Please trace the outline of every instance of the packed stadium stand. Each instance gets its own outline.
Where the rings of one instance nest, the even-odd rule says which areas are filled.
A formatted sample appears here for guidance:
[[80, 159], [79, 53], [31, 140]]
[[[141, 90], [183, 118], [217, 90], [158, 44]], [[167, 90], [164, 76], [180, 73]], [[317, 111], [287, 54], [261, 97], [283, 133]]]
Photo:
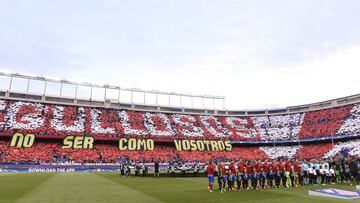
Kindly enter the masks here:
[[[91, 107], [87, 106], [74, 106], [45, 103], [2, 99], [0, 105], [0, 163], [24, 163], [65, 162], [88, 163], [114, 163], [120, 158], [127, 158], [134, 161], [141, 161], [145, 162], [160, 161], [166, 162], [175, 160], [204, 162], [209, 160], [220, 159], [236, 160], [241, 159], [251, 160], [260, 159], [295, 158], [303, 159], [331, 157], [344, 150], [351, 155], [360, 155], [360, 104], [356, 103], [338, 107], [288, 114], [274, 114], [255, 116], [223, 116], [204, 114], [194, 114], [138, 111], [125, 109]], [[184, 140], [182, 139], [213, 140], [230, 140], [233, 145], [232, 151], [176, 151], [173, 140]], [[124, 138], [150, 138], [155, 140], [157, 146], [151, 151], [120, 151], [115, 141]], [[93, 149], [63, 149], [59, 140], [69, 135], [94, 137], [96, 143]], [[37, 140], [31, 148], [20, 148], [10, 147], [10, 137], [15, 133], [34, 134]]]
[[0, 142], [0, 150], [1, 154], [0, 159], [2, 163], [56, 163], [63, 162], [86, 163], [116, 163], [120, 157], [127, 158], [132, 161], [147, 162], [161, 161], [162, 162], [182, 161], [191, 162], [197, 161], [203, 163], [208, 161], [221, 159], [226, 160], [254, 160], [259, 159], [261, 160], [283, 158], [309, 159], [328, 158], [336, 155], [344, 149], [348, 150], [349, 155], [355, 156], [360, 154], [360, 140], [353, 140], [355, 141], [338, 142], [334, 145], [330, 144], [317, 144], [298, 146], [286, 146], [272, 147], [268, 146], [258, 147], [234, 147], [231, 152], [220, 152], [180, 151], [176, 151], [174, 147], [160, 146], [156, 147], [153, 151], [121, 151], [114, 145], [109, 145], [101, 144], [96, 146], [95, 149], [62, 149], [60, 144], [40, 142], [35, 144], [30, 148], [9, 148], [9, 142], [3, 141]]
[[11, 135], [19, 130], [23, 133], [35, 133], [38, 137], [59, 138], [69, 135], [89, 135], [99, 139], [115, 140], [121, 137], [152, 138], [160, 140], [187, 139], [228, 139], [232, 141], [305, 141], [310, 139], [315, 140], [322, 138], [329, 139], [336, 137], [357, 137], [360, 129], [360, 104], [350, 105], [334, 108], [293, 114], [281, 115], [253, 116], [240, 117], [226, 116], [200, 115], [178, 114], [151, 112], [143, 112], [128, 110], [105, 109], [77, 106], [69, 106], [5, 100], [0, 100], [0, 127], [2, 135]]

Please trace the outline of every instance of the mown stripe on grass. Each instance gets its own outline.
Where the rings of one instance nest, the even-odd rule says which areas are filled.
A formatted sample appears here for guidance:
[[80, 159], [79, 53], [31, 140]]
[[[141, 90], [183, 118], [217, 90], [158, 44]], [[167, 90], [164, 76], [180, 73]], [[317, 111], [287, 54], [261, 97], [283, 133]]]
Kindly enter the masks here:
[[146, 194], [153, 197], [161, 200], [164, 202], [184, 202], [188, 203], [195, 202], [218, 202], [218, 199], [214, 199], [212, 194], [209, 194], [206, 190], [206, 182], [204, 182], [205, 178], [195, 178], [191, 180], [191, 182], [189, 178], [176, 178], [172, 179], [167, 177], [163, 178], [156, 178], [148, 177], [144, 178], [140, 177], [121, 177], [117, 174], [98, 174], [101, 176], [109, 179], [125, 186]]
[[316, 189], [326, 187], [333, 187], [353, 190], [354, 186], [344, 185], [344, 184], [327, 186], [271, 189], [263, 190], [252, 190], [237, 192], [228, 192], [221, 194], [217, 192], [210, 193], [206, 192], [207, 178], [179, 178], [173, 179], [165, 177], [159, 178], [147, 177], [149, 178], [135, 177], [121, 177], [116, 173], [103, 173], [99, 174], [85, 173], [25, 173], [21, 174], [0, 176], [0, 203], [7, 202], [33, 202], [66, 203], [71, 202], [80, 203], [103, 202], [169, 202], [190, 203], [194, 202], [199, 203], [224, 202], [228, 203], [235, 202], [266, 202], [283, 203], [294, 202], [298, 203], [309, 202], [323, 203], [336, 202], [358, 202], [358, 200], [350, 201], [316, 197], [310, 197], [306, 194], [309, 189]]
[[133, 203], [142, 202], [161, 202], [161, 201], [137, 191], [99, 176], [92, 173], [57, 173], [54, 177], [50, 179], [35, 190], [21, 198], [17, 203], [57, 203], [66, 203], [70, 202], [79, 203], [106, 202], [112, 203], [125, 202], [135, 202]]
[[[184, 203], [182, 202], [190, 203], [194, 202], [198, 203], [203, 202], [209, 203], [214, 202], [225, 202], [229, 203], [234, 202], [243, 202], [256, 203], [260, 202], [267, 203], [279, 203], [296, 202], [301, 203], [305, 202], [310, 203], [317, 202], [321, 203], [322, 202], [326, 203], [333, 202], [347, 202], [344, 200], [337, 200], [325, 198], [319, 198], [309, 197], [307, 194], [308, 188], [287, 188], [260, 190], [251, 190], [236, 192], [227, 192], [222, 194], [218, 192], [209, 193], [206, 189], [207, 185], [207, 178], [176, 178], [172, 179], [167, 177], [157, 178], [148, 177], [144, 178], [140, 177], [121, 177], [117, 174], [108, 173], [98, 174], [103, 177], [143, 193], [166, 202], [170, 202], [174, 203], [178, 202]], [[217, 188], [217, 184], [215, 182], [215, 189]]]
[[2, 172], [1, 174], [0, 172], [0, 176], [6, 176], [17, 175], [22, 174], [24, 173], [16, 172], [10, 172], [12, 173], [6, 172]]
[[34, 190], [53, 176], [55, 175], [51, 173], [36, 174], [22, 173], [9, 173], [5, 174], [4, 172], [0, 178], [0, 203], [11, 203], [16, 201], [23, 196], [24, 196], [28, 193], [31, 193], [32, 190]]

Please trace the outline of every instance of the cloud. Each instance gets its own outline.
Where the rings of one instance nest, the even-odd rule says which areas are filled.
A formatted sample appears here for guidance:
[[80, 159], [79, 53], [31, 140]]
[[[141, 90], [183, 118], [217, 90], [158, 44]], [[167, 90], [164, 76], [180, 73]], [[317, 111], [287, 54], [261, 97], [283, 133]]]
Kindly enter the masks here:
[[114, 1], [101, 2], [93, 1], [60, 2], [53, 4], [43, 1], [19, 4], [15, 2], [4, 3], [0, 9], [0, 23], [4, 24], [0, 37], [0, 69], [5, 68], [15, 72], [25, 72], [40, 75], [52, 75], [70, 80], [133, 87], [198, 94], [225, 95], [228, 109], [252, 109], [275, 108], [320, 101], [358, 93], [359, 58], [360, 30], [359, 3], [355, 1], [331, 1], [284, 1], [276, 0], [265, 3], [261, 1], [193, 1], [152, 2], [139, 0], [122, 2]]

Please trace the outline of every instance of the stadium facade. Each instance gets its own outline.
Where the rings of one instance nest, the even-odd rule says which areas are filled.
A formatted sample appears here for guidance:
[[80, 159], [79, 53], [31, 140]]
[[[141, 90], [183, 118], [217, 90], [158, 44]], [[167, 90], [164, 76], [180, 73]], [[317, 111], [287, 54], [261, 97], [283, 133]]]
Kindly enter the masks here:
[[[77, 98], [78, 83], [74, 83], [76, 90], [74, 97], [61, 96], [61, 89], [63, 84], [71, 84], [65, 80], [58, 81], [61, 86], [59, 96], [46, 94], [46, 83], [55, 81], [40, 77], [4, 73], [0, 75], [10, 78], [10, 85], [8, 89], [0, 91], [0, 158], [2, 163], [51, 163], [55, 162], [90, 163], [115, 163], [124, 158], [136, 161], [152, 162], [157, 161], [166, 162], [177, 160], [190, 162], [195, 161], [203, 162], [216, 159], [264, 159], [291, 158], [304, 159], [330, 157], [344, 151], [353, 156], [360, 155], [360, 95], [356, 95], [312, 104], [296, 106], [281, 109], [261, 110], [227, 110], [224, 105], [224, 97], [215, 96], [168, 93], [135, 89], [123, 89], [106, 85], [102, 87], [105, 91], [104, 100], [94, 99], [85, 99]], [[203, 104], [205, 99], [212, 101], [212, 108], [199, 108], [178, 106], [146, 105], [145, 98], [146, 93], [151, 94], [163, 94], [173, 96], [183, 97], [200, 98]], [[120, 91], [144, 92], [144, 101], [141, 105], [134, 102], [128, 103], [106, 98], [107, 89], [114, 89], [119, 91], [118, 95], [120, 99]], [[29, 91], [29, 84], [31, 80], [35, 80], [45, 82], [44, 94], [36, 94]], [[28, 80], [26, 91], [13, 91], [11, 83], [16, 78]], [[223, 108], [215, 109], [215, 100], [220, 100]], [[97, 87], [88, 83], [84, 85], [93, 88]]]

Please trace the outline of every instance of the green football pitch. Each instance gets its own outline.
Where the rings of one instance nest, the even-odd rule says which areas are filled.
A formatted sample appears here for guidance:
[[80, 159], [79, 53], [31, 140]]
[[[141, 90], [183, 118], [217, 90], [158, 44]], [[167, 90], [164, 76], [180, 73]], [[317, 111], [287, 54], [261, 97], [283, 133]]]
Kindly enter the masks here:
[[[115, 173], [2, 173], [0, 176], [0, 202], [9, 203], [13, 202], [36, 203], [66, 203], [70, 202], [79, 203], [102, 202], [116, 203], [131, 202], [151, 203], [152, 202], [174, 202], [189, 203], [194, 202], [198, 203], [205, 202], [268, 202], [285, 203], [320, 202], [360, 202], [360, 200], [340, 200], [317, 197], [309, 197], [307, 193], [309, 189], [316, 189], [322, 187], [309, 187], [280, 189], [254, 190], [221, 193], [215, 192], [211, 193], [207, 192], [207, 178], [177, 178], [171, 179], [167, 177], [158, 178], [148, 177], [144, 178], [140, 177], [122, 177]], [[354, 186], [340, 184], [342, 185], [326, 186], [354, 190]]]

